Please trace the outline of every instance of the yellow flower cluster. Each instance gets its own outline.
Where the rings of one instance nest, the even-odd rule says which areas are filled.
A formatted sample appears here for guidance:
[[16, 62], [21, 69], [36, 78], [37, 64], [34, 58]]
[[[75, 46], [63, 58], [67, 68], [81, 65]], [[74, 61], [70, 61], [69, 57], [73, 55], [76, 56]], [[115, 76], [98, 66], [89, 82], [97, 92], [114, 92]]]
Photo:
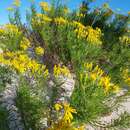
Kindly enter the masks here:
[[66, 25], [68, 23], [67, 19], [66, 21], [63, 17], [58, 17], [54, 19], [54, 22], [59, 25]]
[[87, 36], [87, 40], [86, 38], [87, 42], [94, 44], [101, 45], [102, 43], [101, 38], [102, 34], [100, 29], [98, 28], [95, 29], [95, 31], [92, 27], [88, 26], [87, 29], [88, 35]]
[[9, 12], [14, 11], [14, 8], [13, 7], [9, 7], [8, 6], [7, 11], [11, 11]]
[[47, 2], [40, 2], [39, 4], [42, 9], [47, 12], [50, 10], [49, 6]]
[[79, 13], [79, 11], [76, 15], [81, 18], [85, 17], [85, 14]]
[[12, 36], [17, 35], [21, 35], [21, 33], [18, 28], [18, 27], [12, 24], [7, 24], [2, 28], [0, 29], [1, 31], [0, 32], [4, 34], [2, 35], [11, 35]]
[[85, 82], [88, 80], [86, 79], [91, 79], [94, 83], [104, 88], [106, 93], [110, 91], [111, 90], [115, 91], [113, 92], [118, 92], [119, 90], [119, 86], [114, 84], [111, 82], [111, 78], [109, 76], [105, 75], [104, 71], [97, 65], [95, 68], [94, 65], [92, 63], [88, 63], [84, 65], [85, 69], [85, 72], [80, 74], [80, 82]]
[[101, 45], [102, 43], [101, 39], [102, 33], [100, 29], [99, 28], [93, 29], [92, 27], [88, 26], [86, 27], [82, 24], [80, 22], [74, 21], [72, 23], [67, 21], [68, 20], [66, 20], [62, 18], [60, 21], [60, 18], [58, 23], [59, 25], [63, 24], [67, 24], [68, 23], [70, 25], [75, 27], [74, 33], [75, 32], [77, 34], [77, 38], [81, 39], [84, 38], [88, 43], [96, 45], [94, 44], [98, 45]]
[[38, 13], [37, 13], [35, 18], [32, 19], [32, 24], [35, 26], [39, 26], [43, 25], [47, 23], [49, 23], [53, 20], [51, 18], [44, 14]]
[[13, 5], [17, 7], [19, 7], [21, 3], [21, 1], [19, 0], [14, 0]]
[[30, 46], [30, 41], [25, 37], [24, 36], [20, 43], [20, 48], [23, 50], [27, 50]]
[[40, 56], [44, 54], [44, 48], [43, 48], [39, 46], [40, 47], [36, 47], [35, 49], [35, 53]]
[[64, 110], [63, 117], [62, 118], [57, 121], [59, 122], [53, 123], [52, 122], [52, 126], [47, 130], [84, 130], [85, 129], [84, 126], [80, 126], [79, 128], [75, 128], [72, 124], [73, 123], [71, 123], [73, 119], [73, 115], [71, 114], [76, 113], [76, 110], [74, 108], [70, 107], [70, 104], [66, 103], [62, 103], [64, 104], [55, 104], [54, 109], [55, 107], [55, 109], [59, 114], [59, 111]]
[[32, 21], [33, 25], [38, 26], [44, 25], [46, 23], [51, 23], [49, 22], [54, 21], [55, 24], [60, 25], [68, 25], [74, 27], [74, 31], [77, 35], [77, 38], [81, 39], [85, 39], [88, 43], [96, 45], [101, 45], [102, 43], [101, 39], [102, 33], [100, 29], [99, 28], [93, 29], [92, 27], [88, 26], [87, 27], [80, 23], [81, 22], [73, 21], [71, 22], [66, 19], [65, 19], [62, 17], [57, 17], [52, 20], [53, 19], [44, 14], [38, 14], [37, 13], [36, 18], [32, 19]]
[[86, 39], [87, 42], [91, 44], [101, 45], [102, 43], [101, 38], [102, 34], [100, 29], [99, 28], [93, 29], [92, 27], [88, 26], [86, 27], [80, 23], [76, 22], [74, 22], [74, 25], [77, 25], [77, 29], [76, 27], [75, 32], [76, 33], [78, 38], [82, 38]]
[[[75, 32], [76, 33], [78, 38], [81, 38], [81, 36], [82, 36], [82, 38], [86, 38], [86, 36], [88, 35], [88, 32], [85, 31], [85, 29], [86, 27], [84, 25], [76, 21], [73, 21], [72, 25], [77, 28], [75, 29]], [[81, 35], [82, 34], [82, 35]]]
[[34, 60], [28, 57], [28, 55], [21, 51], [13, 52], [8, 51], [6, 52], [5, 52], [1, 54], [0, 55], [0, 63], [6, 65], [7, 65], [13, 68], [20, 73], [30, 72], [29, 73], [30, 75], [34, 75], [35, 77], [35, 74], [42, 75], [46, 77], [48, 76], [48, 69], [47, 71], [46, 66], [38, 63]]
[[76, 110], [74, 108], [70, 107], [70, 104], [65, 103], [63, 104], [64, 112], [63, 121], [66, 123], [71, 123], [72, 119], [73, 121], [73, 117], [72, 113], [76, 113]]
[[123, 70], [123, 78], [126, 84], [127, 83], [130, 87], [130, 71], [128, 69], [124, 69], [126, 70]]
[[50, 23], [52, 20], [58, 25], [64, 25], [70, 22], [67, 21], [67, 20], [62, 17], [58, 17], [53, 19], [44, 14], [38, 13], [37, 13], [35, 18], [32, 19], [32, 23], [35, 25], [42, 25], [46, 23]]
[[53, 69], [53, 73], [55, 77], [59, 77], [60, 75], [70, 77], [71, 76], [70, 72], [68, 68], [64, 66], [61, 67], [60, 65], [55, 65]]
[[58, 111], [59, 111], [63, 108], [62, 105], [57, 103], [57, 104], [54, 105], [55, 110]]
[[120, 42], [126, 45], [130, 45], [130, 37], [128, 36], [123, 36], [119, 38]]
[[67, 20], [62, 17], [58, 17], [53, 19], [44, 14], [38, 13], [37, 13], [35, 18], [32, 19], [32, 24], [36, 26], [40, 26], [46, 24], [47, 23], [51, 23], [49, 22], [54, 21], [55, 24], [60, 25], [65, 25], [70, 22], [67, 21]]
[[47, 22], [51, 22], [52, 19], [46, 15], [44, 14], [39, 14], [41, 13], [38, 14], [36, 15], [44, 21]]
[[57, 105], [56, 103], [54, 107], [56, 111], [60, 111], [62, 108], [64, 110], [64, 114], [62, 120], [63, 122], [67, 123], [71, 123], [72, 119], [73, 121], [73, 117], [72, 113], [76, 113], [76, 110], [69, 106], [71, 105], [67, 103], [65, 103], [62, 105], [57, 103]]
[[3, 28], [0, 28], [0, 35], [3, 34], [5, 33], [3, 32], [5, 32]]

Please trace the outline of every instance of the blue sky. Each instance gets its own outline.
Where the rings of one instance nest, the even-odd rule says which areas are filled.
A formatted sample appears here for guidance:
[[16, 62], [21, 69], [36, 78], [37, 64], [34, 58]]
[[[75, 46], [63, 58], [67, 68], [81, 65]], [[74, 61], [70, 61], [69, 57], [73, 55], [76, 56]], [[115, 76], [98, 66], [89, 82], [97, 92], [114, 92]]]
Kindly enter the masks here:
[[[130, 0], [109, 0], [110, 7], [114, 10], [120, 9], [121, 11], [119, 12], [124, 13], [128, 13], [126, 12], [130, 11]], [[1, 0], [0, 7], [0, 24], [3, 24], [8, 23], [8, 13], [6, 9], [6, 8], [10, 6], [13, 1], [14, 0]], [[22, 19], [25, 19], [25, 12], [27, 8], [28, 8], [30, 4], [29, 0], [21, 0], [22, 3], [21, 6]], [[78, 7], [82, 0], [63, 0], [68, 2], [66, 2], [70, 8], [74, 9]], [[92, 4], [91, 3], [91, 7], [101, 6], [104, 2], [109, 1], [107, 0], [95, 0], [97, 1]], [[42, 0], [35, 0], [36, 3], [38, 3]], [[48, 2], [50, 0], [43, 0]]]

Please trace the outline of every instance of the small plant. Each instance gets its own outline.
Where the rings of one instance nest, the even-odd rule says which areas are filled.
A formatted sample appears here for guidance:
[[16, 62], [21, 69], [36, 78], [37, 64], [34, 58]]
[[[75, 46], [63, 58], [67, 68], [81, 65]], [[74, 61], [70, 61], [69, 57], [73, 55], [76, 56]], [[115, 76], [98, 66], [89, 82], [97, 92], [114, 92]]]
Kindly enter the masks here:
[[5, 88], [7, 83], [9, 83], [10, 85], [11, 81], [11, 74], [12, 76], [11, 70], [7, 67], [5, 66], [1, 66], [0, 64], [0, 92]]
[[42, 101], [42, 99], [36, 95], [35, 94], [32, 90], [30, 84], [29, 86], [29, 82], [27, 81], [23, 78], [22, 77], [19, 88], [17, 92], [16, 105], [18, 108], [22, 117], [23, 122], [25, 127], [27, 130], [31, 128], [31, 129], [36, 130], [38, 130], [40, 127], [40, 120], [41, 120], [45, 117], [46, 113], [46, 110], [48, 110], [43, 108], [45, 108], [44, 101]]
[[[46, 130], [84, 130], [84, 126], [80, 126], [76, 128], [72, 123], [73, 118], [73, 114], [77, 112], [76, 111], [74, 108], [70, 107], [71, 106], [67, 103], [62, 104], [56, 103], [58, 104], [55, 104], [54, 108], [55, 108], [57, 116], [57, 120], [55, 120], [53, 121], [51, 127]], [[63, 109], [63, 113], [62, 111]]]
[[79, 79], [77, 79], [77, 82], [73, 93], [71, 97], [71, 105], [76, 108], [77, 112], [76, 116], [75, 114], [75, 119], [78, 121], [83, 122], [87, 122], [91, 121], [104, 114], [108, 112], [110, 109], [106, 103], [105, 102], [110, 95], [111, 88], [112, 89], [118, 89], [116, 85], [114, 88], [114, 84], [111, 83], [109, 79], [109, 77], [105, 76], [105, 75], [102, 69], [99, 68], [99, 66], [93, 67], [95, 66], [91, 63], [86, 63], [88, 64], [85, 64], [82, 70], [82, 71], [79, 72]]
[[8, 121], [7, 120], [8, 114], [6, 110], [0, 106], [0, 129], [3, 130], [9, 130], [8, 125]]

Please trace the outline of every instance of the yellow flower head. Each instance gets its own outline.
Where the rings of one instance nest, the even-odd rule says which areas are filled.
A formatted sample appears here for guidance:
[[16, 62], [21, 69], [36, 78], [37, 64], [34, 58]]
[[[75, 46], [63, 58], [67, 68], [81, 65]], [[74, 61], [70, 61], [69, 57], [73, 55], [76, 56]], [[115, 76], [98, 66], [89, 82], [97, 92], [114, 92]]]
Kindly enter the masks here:
[[21, 1], [19, 0], [14, 0], [13, 5], [17, 7], [19, 7], [21, 3]]
[[20, 48], [24, 49], [22, 50], [27, 50], [30, 46], [30, 41], [26, 38], [24, 37], [20, 43]]
[[47, 12], [48, 11], [50, 10], [49, 6], [47, 2], [40, 2], [39, 4], [42, 9]]
[[14, 11], [14, 8], [12, 7], [8, 7], [7, 10], [11, 12], [12, 11]]
[[63, 108], [62, 105], [57, 103], [57, 105], [56, 103], [54, 107], [56, 111], [58, 111], [62, 109]]
[[44, 49], [41, 47], [37, 47], [35, 48], [35, 52], [37, 55], [41, 55], [40, 56], [44, 54]]
[[56, 65], [55, 64], [53, 71], [54, 76], [57, 77], [61, 75], [69, 77], [71, 76], [70, 73], [69, 69], [68, 68], [64, 66], [62, 68], [59, 64], [58, 66]]
[[71, 123], [72, 119], [73, 121], [73, 117], [72, 113], [78, 113], [75, 111], [77, 110], [71, 107], [70, 108], [70, 104], [65, 103], [63, 104], [64, 110], [64, 114], [63, 119], [65, 123]]
[[62, 17], [57, 17], [59, 18], [55, 18], [55, 20], [54, 20], [56, 24], [61, 25], [67, 24], [69, 22]]

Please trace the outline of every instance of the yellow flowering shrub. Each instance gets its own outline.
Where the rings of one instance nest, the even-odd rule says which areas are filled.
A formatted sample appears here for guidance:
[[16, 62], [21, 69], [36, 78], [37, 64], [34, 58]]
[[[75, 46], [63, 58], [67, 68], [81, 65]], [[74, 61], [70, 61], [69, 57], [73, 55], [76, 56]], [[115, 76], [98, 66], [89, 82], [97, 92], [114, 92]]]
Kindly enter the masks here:
[[35, 74], [42, 75], [46, 77], [49, 75], [48, 70], [47, 70], [45, 65], [39, 64], [36, 60], [29, 58], [27, 54], [22, 51], [13, 52], [7, 51], [8, 52], [1, 53], [0, 56], [0, 64], [8, 65], [9, 66], [13, 68], [20, 73], [24, 73], [29, 72], [31, 76], [32, 75], [36, 76], [35, 75]]
[[96, 45], [101, 45], [102, 43], [101, 39], [102, 33], [100, 29], [99, 28], [93, 29], [93, 28], [89, 26], [85, 27], [84, 25], [79, 22], [75, 21], [70, 22], [67, 20], [61, 17], [57, 18], [55, 18], [55, 23], [59, 25], [65, 25], [67, 24], [75, 27], [74, 33], [75, 32], [77, 34], [77, 38], [81, 38], [80, 39], [84, 38], [88, 43]]
[[44, 14], [39, 14], [39, 13], [35, 16], [38, 18], [33, 18], [32, 21], [33, 25], [37, 26], [41, 26], [45, 24], [46, 23], [50, 23], [52, 21], [59, 26], [63, 25], [67, 25], [73, 27], [74, 27], [74, 31], [77, 35], [77, 38], [81, 39], [84, 38], [88, 43], [96, 45], [101, 45], [102, 43], [101, 39], [102, 35], [102, 33], [100, 29], [99, 28], [93, 29], [92, 27], [88, 26], [85, 27], [84, 25], [77, 21], [69, 21], [66, 19], [62, 17], [58, 17], [54, 18], [54, 20], [51, 19], [53, 18], [51, 18]]
[[1, 46], [3, 46], [2, 49], [6, 49], [13, 50], [13, 51], [18, 49], [19, 47], [20, 42], [22, 35], [22, 31], [20, 31], [20, 30], [16, 25], [10, 24], [4, 24], [6, 25], [2, 25], [4, 26], [0, 28], [0, 34]]
[[43, 26], [43, 25], [51, 22], [53, 20], [51, 18], [44, 14], [38, 13], [37, 12], [36, 17], [32, 18], [32, 25], [37, 27], [38, 26]]
[[86, 39], [87, 42], [91, 44], [97, 45], [101, 45], [102, 43], [101, 38], [102, 34], [100, 29], [99, 28], [93, 29], [92, 27], [88, 26], [86, 27], [80, 23], [76, 22], [72, 23], [78, 27], [75, 29], [75, 33], [76, 33], [78, 38], [82, 38]]
[[[77, 128], [73, 126], [72, 122], [73, 118], [73, 114], [72, 116], [73, 113], [77, 113], [75, 109], [70, 106], [70, 104], [66, 103], [61, 104], [57, 103], [57, 105], [56, 103], [54, 107], [55, 109], [59, 114], [61, 111], [62, 115], [62, 117], [58, 119], [58, 121], [53, 122], [50, 128], [46, 129], [49, 130], [84, 130], [84, 126], [81, 126]], [[62, 109], [64, 112], [62, 113]]]
[[95, 68], [94, 65], [91, 63], [87, 63], [83, 66], [85, 66], [85, 72], [80, 74], [80, 80], [81, 82], [87, 80], [87, 79], [91, 79], [94, 83], [104, 88], [104, 89], [106, 93], [112, 90], [115, 92], [118, 92], [119, 90], [119, 86], [114, 84], [111, 82], [111, 78], [104, 73], [104, 71], [97, 65]]
[[1, 31], [3, 35], [8, 35], [12, 37], [12, 36], [21, 35], [21, 33], [18, 28], [18, 27], [12, 24], [7, 24], [2, 27], [4, 28], [1, 28]]
[[70, 25], [71, 29], [72, 30], [67, 30], [70, 31], [75, 32], [77, 36], [78, 39], [83, 40], [81, 39], [87, 40], [85, 41], [89, 44], [98, 45], [102, 45], [102, 39], [101, 41], [102, 34], [101, 30], [99, 28], [93, 29], [93, 28], [89, 26], [85, 26], [81, 23], [77, 21], [70, 21], [67, 19], [61, 16], [53, 18], [50, 17], [46, 14], [41, 14], [39, 13], [35, 15], [37, 16], [32, 19], [32, 24], [36, 27], [40, 27], [38, 26], [42, 27], [46, 26], [46, 24], [50, 23], [54, 23], [59, 27], [64, 26], [62, 25], [69, 27]]
[[101, 39], [102, 34], [100, 29], [98, 28], [97, 27], [95, 31], [92, 27], [88, 26], [87, 29], [88, 32], [87, 41], [91, 43], [92, 44], [96, 44], [101, 45], [102, 44]]
[[57, 77], [61, 75], [69, 77], [71, 76], [70, 73], [69, 69], [67, 67], [63, 66], [62, 67], [59, 65], [55, 65], [53, 69], [53, 73], [55, 77]]

